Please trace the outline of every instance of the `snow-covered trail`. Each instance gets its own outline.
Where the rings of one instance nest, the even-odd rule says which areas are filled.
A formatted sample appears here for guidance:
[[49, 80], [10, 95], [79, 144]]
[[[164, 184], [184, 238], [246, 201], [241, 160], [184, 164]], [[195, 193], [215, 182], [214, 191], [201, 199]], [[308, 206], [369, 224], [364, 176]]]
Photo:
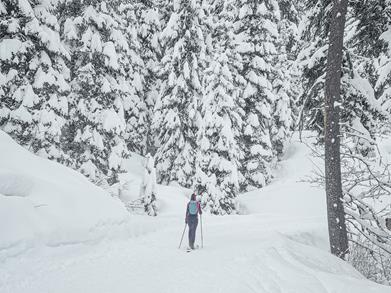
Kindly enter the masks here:
[[389, 293], [390, 287], [381, 286], [366, 280], [350, 266], [327, 253], [327, 233], [325, 217], [324, 195], [322, 191], [310, 188], [307, 183], [297, 182], [313, 167], [308, 160], [308, 149], [294, 142], [277, 174], [278, 179], [266, 188], [243, 195], [241, 201], [245, 215], [219, 217], [203, 216], [204, 248], [188, 253], [184, 252], [187, 242], [186, 236], [181, 251], [177, 248], [184, 225], [184, 209], [186, 200], [181, 193], [173, 194], [174, 187], [160, 187], [159, 194], [162, 200], [162, 214], [158, 217], [133, 216], [132, 220], [143, 227], [137, 237], [104, 240], [53, 247], [42, 246], [33, 248], [20, 255], [6, 258], [0, 265], [0, 292], [67, 293], [131, 292], [136, 293], [210, 292], [304, 293]]
[[296, 220], [278, 219], [256, 215], [220, 218], [208, 217], [204, 219], [205, 233], [205, 248], [190, 253], [177, 249], [182, 226], [172, 217], [164, 219], [166, 227], [154, 232], [131, 239], [119, 241], [108, 241], [97, 244], [80, 244], [32, 251], [20, 257], [7, 260], [6, 266], [0, 268], [0, 292], [58, 292], [238, 292], [263, 292], [267, 293], [288, 292], [306, 293], [325, 292], [389, 292], [389, 288], [377, 286], [368, 286], [369, 282], [342, 262], [329, 256], [327, 252], [302, 243], [306, 238], [296, 234], [286, 234], [286, 227], [299, 226], [302, 231], [310, 231], [316, 229], [319, 225], [318, 219]]

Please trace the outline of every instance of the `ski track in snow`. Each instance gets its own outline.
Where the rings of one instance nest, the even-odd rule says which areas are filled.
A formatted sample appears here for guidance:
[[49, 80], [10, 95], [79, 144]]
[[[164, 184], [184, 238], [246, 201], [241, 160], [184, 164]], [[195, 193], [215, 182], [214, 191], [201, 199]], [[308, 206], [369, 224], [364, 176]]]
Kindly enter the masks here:
[[[354, 270], [347, 270], [341, 261], [331, 258], [332, 262], [325, 261], [330, 259], [326, 252], [290, 239], [285, 235], [284, 228], [289, 222], [282, 223], [273, 228], [274, 219], [251, 215], [230, 217], [229, 220], [211, 217], [205, 217], [205, 247], [190, 253], [185, 253], [186, 239], [181, 250], [177, 249], [181, 230], [176, 218], [166, 219], [167, 226], [159, 231], [135, 238], [126, 240], [102, 242], [98, 245], [85, 245], [79, 244], [54, 248], [37, 249], [17, 258], [9, 259], [0, 267], [0, 284], [1, 292], [186, 292], [263, 292], [267, 293], [284, 292], [304, 293], [309, 292], [363, 292], [358, 290], [368, 282], [360, 277]], [[310, 230], [320, 224], [314, 219], [308, 219], [307, 223], [301, 222], [301, 228]], [[374, 286], [374, 290], [364, 292], [390, 292], [388, 287], [382, 290]], [[335, 291], [329, 291], [329, 282], [333, 282]], [[227, 226], [231, 227], [228, 234]], [[336, 263], [341, 265], [335, 268]]]
[[[176, 188], [159, 186], [159, 193], [164, 211], [160, 215], [145, 222], [146, 230], [131, 238], [111, 239], [53, 247], [37, 246], [17, 255], [0, 260], [0, 293], [84, 292], [89, 293], [156, 292], [179, 293], [190, 292], [292, 293], [390, 293], [390, 287], [381, 286], [366, 280], [350, 266], [327, 252], [327, 229], [325, 215], [324, 195], [322, 191], [309, 188], [308, 184], [298, 181], [313, 164], [307, 160], [308, 151], [296, 144], [288, 153], [277, 173], [277, 179], [266, 188], [243, 195], [241, 201], [245, 214], [225, 217], [203, 216], [204, 248], [186, 254], [187, 238], [186, 234], [181, 249], [177, 249], [184, 224], [185, 196]], [[144, 223], [146, 216], [133, 216], [132, 221]], [[197, 243], [200, 244], [200, 223], [197, 232]]]

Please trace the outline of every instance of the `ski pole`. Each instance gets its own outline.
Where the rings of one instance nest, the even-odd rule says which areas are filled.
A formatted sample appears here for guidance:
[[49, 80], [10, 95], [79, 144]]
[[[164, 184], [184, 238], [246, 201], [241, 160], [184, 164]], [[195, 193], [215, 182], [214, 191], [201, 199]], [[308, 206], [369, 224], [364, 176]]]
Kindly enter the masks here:
[[185, 222], [185, 225], [182, 235], [178, 249], [180, 249], [182, 241], [183, 241], [183, 239], [187, 225]]
[[202, 213], [200, 216], [201, 230], [201, 248], [203, 248], [203, 235], [202, 220]]

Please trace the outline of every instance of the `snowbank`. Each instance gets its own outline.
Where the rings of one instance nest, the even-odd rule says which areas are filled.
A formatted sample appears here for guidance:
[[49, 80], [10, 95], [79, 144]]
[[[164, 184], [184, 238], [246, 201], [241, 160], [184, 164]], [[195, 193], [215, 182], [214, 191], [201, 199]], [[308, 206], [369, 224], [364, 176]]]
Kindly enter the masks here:
[[[244, 194], [240, 197], [241, 208], [243, 213], [259, 213], [265, 215], [269, 214], [280, 215], [286, 217], [308, 217], [306, 218], [321, 217], [326, 221], [326, 197], [323, 189], [313, 186], [307, 182], [312, 173], [315, 168], [323, 168], [323, 164], [311, 156], [311, 151], [306, 144], [300, 142], [296, 134], [292, 139], [291, 143], [280, 163], [275, 175], [274, 181], [269, 185], [259, 190], [252, 191]], [[304, 141], [309, 142], [313, 139], [310, 138], [311, 133], [305, 132], [303, 136]]]
[[114, 233], [123, 231], [125, 225], [129, 220], [129, 215], [121, 202], [113, 198], [106, 192], [90, 183], [85, 177], [74, 171], [59, 164], [33, 155], [13, 141], [6, 133], [0, 131], [0, 252], [13, 249], [16, 254], [20, 249], [25, 249], [38, 243], [42, 243], [51, 246], [57, 246], [63, 244], [88, 241], [107, 236]]
[[[244, 194], [239, 198], [240, 203], [241, 213], [261, 218], [268, 223], [270, 230], [277, 231], [286, 235], [289, 239], [325, 250], [328, 250], [327, 218], [326, 207], [326, 195], [322, 188], [313, 186], [307, 181], [312, 174], [313, 170], [317, 168], [323, 168], [323, 163], [312, 157], [310, 148], [304, 143], [300, 141], [298, 135], [293, 135], [291, 142], [275, 173], [275, 179], [271, 184], [259, 190], [252, 191]], [[313, 139], [310, 132], [303, 132], [303, 142], [310, 143]]]

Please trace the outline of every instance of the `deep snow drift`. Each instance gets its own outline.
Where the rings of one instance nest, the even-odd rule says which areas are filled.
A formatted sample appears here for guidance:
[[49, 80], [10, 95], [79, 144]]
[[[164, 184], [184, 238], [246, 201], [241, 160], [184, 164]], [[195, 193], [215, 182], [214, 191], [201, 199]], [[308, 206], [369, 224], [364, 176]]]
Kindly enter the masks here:
[[[8, 203], [8, 215], [1, 214], [0, 235], [8, 235], [12, 242], [0, 236], [1, 243], [8, 243], [8, 247], [2, 246], [0, 251], [9, 257], [0, 259], [0, 292], [57, 292], [93, 292], [196, 292], [319, 293], [390, 293], [390, 287], [381, 286], [365, 279], [348, 264], [327, 253], [328, 245], [324, 193], [300, 181], [314, 167], [309, 159], [309, 151], [304, 145], [294, 141], [276, 174], [276, 179], [269, 187], [240, 196], [243, 215], [219, 217], [203, 216], [204, 248], [190, 253], [185, 253], [186, 239], [181, 251], [177, 247], [184, 225], [184, 209], [187, 191], [176, 187], [158, 187], [161, 211], [159, 217], [127, 216], [121, 204], [74, 172], [54, 164], [32, 156], [15, 145], [2, 133], [0, 147], [0, 155], [8, 151], [8, 155], [2, 155], [2, 174], [12, 174], [12, 181], [0, 179], [2, 190], [1, 200]], [[57, 239], [56, 243], [70, 231], [77, 231], [74, 225], [86, 228], [100, 222], [106, 223], [101, 232], [108, 233], [111, 228], [122, 226], [129, 230], [123, 237], [108, 237], [94, 238], [99, 241], [79, 241], [74, 237], [74, 244], [56, 246], [36, 245], [14, 257], [8, 253], [16, 243], [15, 239]], [[129, 193], [136, 192], [138, 171], [132, 170], [133, 164], [129, 161], [129, 172], [122, 180], [129, 180]], [[96, 195], [100, 204], [107, 205], [107, 211], [91, 208]], [[43, 204], [43, 199], [53, 213], [42, 213], [35, 205]], [[18, 231], [18, 237], [10, 237], [11, 233], [6, 231]], [[11, 182], [14, 188], [4, 188], [6, 182]], [[128, 194], [123, 197], [136, 198], [135, 194]], [[34, 229], [34, 236], [28, 233], [29, 229]], [[22, 188], [18, 190], [19, 182], [23, 182]], [[41, 241], [50, 245], [50, 241]]]
[[101, 237], [107, 237], [108, 231], [114, 233], [125, 233], [124, 223], [128, 223], [129, 215], [121, 202], [115, 199], [102, 189], [93, 185], [82, 175], [57, 163], [43, 159], [33, 155], [18, 145], [4, 132], [0, 131], [0, 262], [2, 257], [6, 257], [11, 248], [14, 253], [41, 243], [51, 246], [57, 246], [63, 244], [95, 240]]

